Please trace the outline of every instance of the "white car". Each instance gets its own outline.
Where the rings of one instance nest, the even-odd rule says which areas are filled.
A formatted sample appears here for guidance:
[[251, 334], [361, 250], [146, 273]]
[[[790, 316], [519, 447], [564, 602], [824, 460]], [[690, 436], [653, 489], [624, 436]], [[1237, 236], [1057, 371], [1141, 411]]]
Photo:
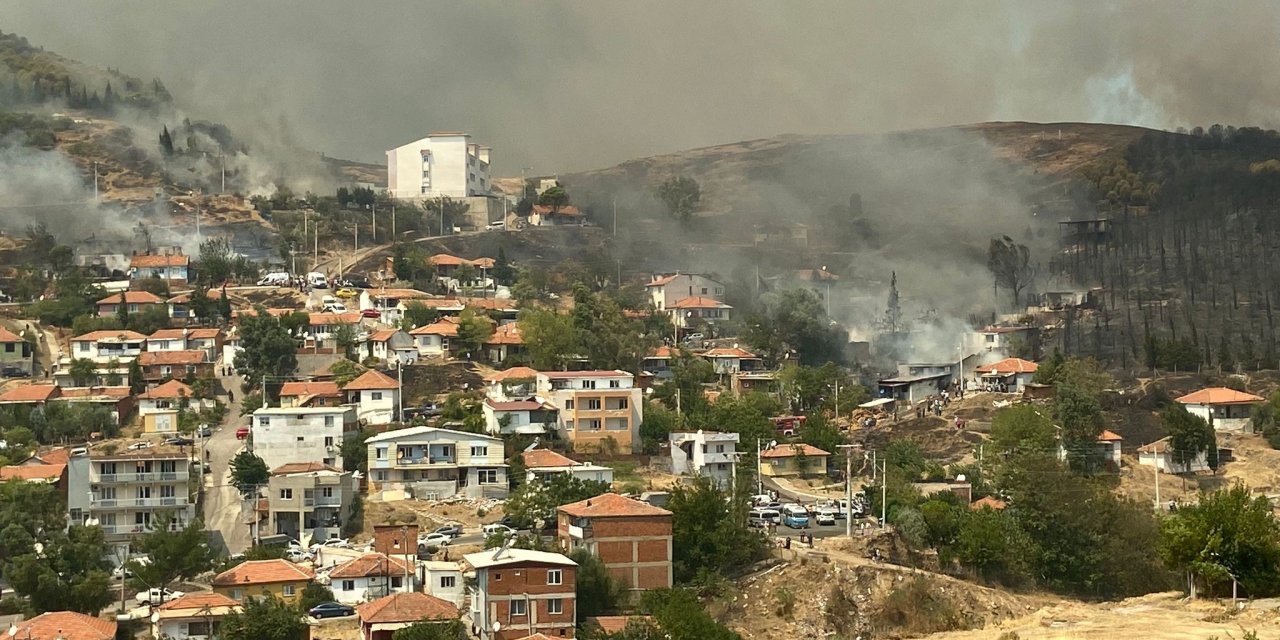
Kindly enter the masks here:
[[312, 272], [307, 274], [306, 279], [308, 284], [315, 289], [324, 289], [328, 288], [328, 282], [327, 278], [323, 273], [317, 272]]
[[313, 548], [319, 546], [333, 548], [351, 548], [351, 544], [347, 539], [337, 538], [330, 538], [314, 545]]
[[450, 543], [452, 539], [449, 535], [440, 533], [431, 533], [424, 536], [420, 536], [418, 540], [418, 544], [430, 547], [435, 546], [446, 546]]
[[185, 593], [165, 588], [152, 588], [148, 590], [139, 592], [135, 597], [136, 601], [141, 604], [151, 604], [155, 605], [160, 604], [182, 597]]
[[347, 308], [343, 303], [337, 302], [324, 305], [323, 310], [324, 312], [333, 313], [347, 313]]
[[818, 511], [814, 518], [815, 518], [815, 523], [820, 526], [834, 526], [836, 523], [836, 519], [835, 512], [824, 508]]
[[144, 449], [152, 447], [152, 443], [144, 441], [140, 441], [131, 444], [126, 448], [131, 451]]
[[498, 230], [505, 229], [506, 225], [505, 221], [494, 221], [496, 222], [491, 222], [486, 226], [490, 230]]
[[500, 533], [504, 535], [516, 534], [516, 530], [506, 525], [497, 523], [484, 525], [482, 529], [483, 533], [486, 537]]
[[257, 285], [262, 286], [285, 286], [291, 283], [291, 278], [289, 274], [282, 272], [272, 272], [267, 274], [257, 282]]
[[285, 559], [291, 562], [299, 563], [313, 560], [314, 556], [310, 552], [297, 548], [289, 548], [284, 555]]

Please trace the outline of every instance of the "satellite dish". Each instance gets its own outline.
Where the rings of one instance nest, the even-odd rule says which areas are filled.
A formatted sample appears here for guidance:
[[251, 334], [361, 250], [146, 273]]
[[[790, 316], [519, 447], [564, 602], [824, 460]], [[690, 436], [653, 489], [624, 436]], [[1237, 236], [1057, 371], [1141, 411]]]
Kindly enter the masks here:
[[8, 635], [11, 637], [15, 637], [19, 630], [16, 624], [12, 624], [8, 630]]
[[771, 440], [769, 444], [769, 448], [771, 449], [777, 446], [777, 441], [775, 440]]
[[494, 624], [494, 632], [496, 633], [500, 631], [502, 627], [502, 625], [500, 621], [495, 621]]
[[152, 613], [150, 617], [150, 621], [153, 623], [158, 623], [160, 619], [160, 615], [158, 611]]
[[43, 543], [39, 542], [35, 542], [33, 545], [33, 549], [37, 555], [43, 554], [44, 548]]

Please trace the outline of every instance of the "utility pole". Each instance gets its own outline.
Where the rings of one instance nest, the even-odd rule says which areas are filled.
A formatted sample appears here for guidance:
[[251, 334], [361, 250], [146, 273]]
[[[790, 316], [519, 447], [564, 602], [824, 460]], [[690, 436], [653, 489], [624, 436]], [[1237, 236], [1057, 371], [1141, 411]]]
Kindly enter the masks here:
[[844, 507], [846, 511], [846, 537], [852, 537], [852, 481], [851, 477], [852, 469], [852, 450], [860, 445], [842, 444], [837, 447], [845, 450], [846, 466], [845, 473], [845, 485], [846, 503]]
[[225, 181], [226, 177], [225, 168], [225, 157], [223, 154], [219, 154], [220, 165], [221, 175], [221, 183], [220, 194], [225, 193], [226, 189]]
[[403, 386], [402, 375], [403, 363], [397, 356], [397, 381], [398, 385], [397, 402], [397, 417], [399, 422], [403, 422]]
[[1158, 463], [1155, 467], [1155, 487], [1154, 510], [1159, 513], [1160, 507], [1160, 482], [1159, 484], [1160, 470]]
[[358, 251], [358, 229], [359, 225], [357, 219], [353, 224], [353, 253]]
[[443, 236], [445, 235], [444, 231], [445, 225], [444, 199], [443, 195], [438, 197], [438, 203], [440, 219], [440, 235]]
[[391, 211], [391, 239], [394, 243], [396, 236], [396, 213], [395, 206], [396, 205], [392, 204]]
[[93, 181], [94, 201], [96, 204], [99, 200], [98, 173], [98, 163], [96, 160], [93, 164], [94, 175], [93, 176]]
[[375, 245], [377, 244], [377, 234], [376, 223], [376, 201], [372, 206], [372, 219], [371, 232], [372, 240]]
[[313, 225], [314, 239], [314, 245], [313, 268], [318, 268], [319, 263], [318, 256], [318, 223], [315, 225]]
[[613, 225], [612, 234], [616, 239], [617, 229], [617, 210], [616, 197], [612, 198], [613, 218]]
[[881, 485], [882, 492], [881, 507], [881, 530], [883, 531], [887, 526], [886, 508], [887, 498], [887, 482], [884, 480], [887, 473], [887, 460], [881, 463], [885, 466], [884, 467], [881, 472], [881, 476], [882, 480]]

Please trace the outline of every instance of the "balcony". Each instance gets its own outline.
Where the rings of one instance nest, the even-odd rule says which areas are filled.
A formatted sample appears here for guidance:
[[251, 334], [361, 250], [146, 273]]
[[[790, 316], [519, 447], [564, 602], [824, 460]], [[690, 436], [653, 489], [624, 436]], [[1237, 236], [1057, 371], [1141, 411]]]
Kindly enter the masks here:
[[185, 471], [181, 474], [173, 472], [116, 473], [112, 474], [102, 473], [91, 475], [90, 481], [94, 483], [141, 483], [170, 482], [177, 481], [181, 475], [185, 479], [187, 475]]
[[303, 498], [303, 507], [339, 507], [342, 505], [342, 501], [340, 497], [332, 496], [330, 497], [325, 497]]
[[396, 466], [438, 465], [456, 465], [456, 458], [452, 457], [438, 456], [424, 456], [415, 458], [411, 457], [397, 458], [396, 462]]
[[568, 531], [571, 538], [583, 540], [593, 537], [593, 529], [589, 526], [580, 526], [571, 524], [568, 528]]
[[731, 463], [735, 462], [734, 454], [726, 453], [707, 453], [702, 455], [704, 464], [714, 464]]
[[184, 497], [160, 497], [156, 498], [130, 498], [96, 499], [91, 500], [91, 509], [118, 509], [187, 506], [189, 501]]

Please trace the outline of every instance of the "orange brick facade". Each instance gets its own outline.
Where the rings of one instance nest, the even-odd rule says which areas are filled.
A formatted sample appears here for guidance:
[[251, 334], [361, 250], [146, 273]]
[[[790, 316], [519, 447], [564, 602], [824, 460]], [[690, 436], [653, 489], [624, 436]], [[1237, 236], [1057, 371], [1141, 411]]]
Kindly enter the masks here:
[[[513, 640], [537, 633], [553, 637], [574, 638], [575, 612], [576, 567], [570, 566], [546, 566], [533, 563], [521, 563], [478, 570], [476, 575], [486, 587], [486, 600], [490, 620], [501, 622], [501, 630], [492, 635], [497, 640]], [[559, 584], [550, 584], [549, 572], [560, 571]], [[513, 601], [523, 602], [524, 613], [513, 612]]]
[[[403, 557], [407, 555], [416, 558], [416, 546], [419, 533], [419, 527], [416, 523], [407, 525], [375, 525], [374, 529], [373, 550], [388, 556]], [[406, 529], [402, 533], [402, 526]]]
[[[602, 560], [612, 575], [623, 581], [633, 590], [645, 590], [671, 587], [673, 583], [672, 566], [672, 524], [670, 515], [600, 516], [579, 519], [562, 512], [558, 514], [557, 535], [561, 547], [566, 553], [576, 548], [585, 547]], [[583, 531], [582, 537], [575, 536], [575, 531]]]

